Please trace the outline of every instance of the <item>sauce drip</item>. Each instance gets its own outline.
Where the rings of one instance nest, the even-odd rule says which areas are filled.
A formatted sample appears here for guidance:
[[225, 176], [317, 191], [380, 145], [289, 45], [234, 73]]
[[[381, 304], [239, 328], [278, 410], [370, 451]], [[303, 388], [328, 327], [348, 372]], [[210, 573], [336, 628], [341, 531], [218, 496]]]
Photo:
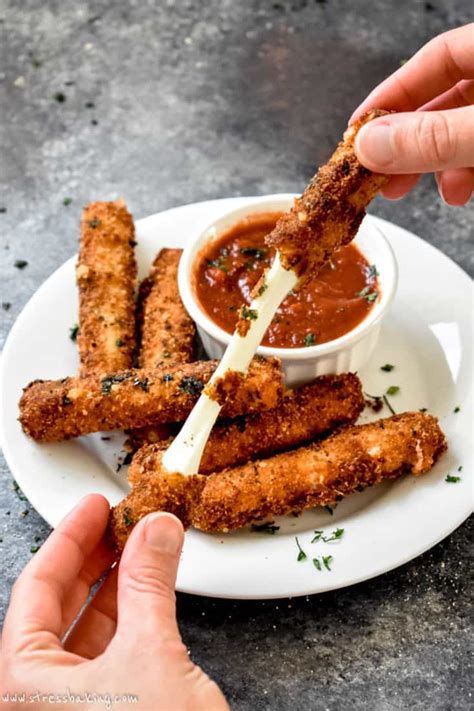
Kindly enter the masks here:
[[[376, 267], [369, 264], [353, 243], [338, 249], [328, 264], [324, 267], [316, 278], [310, 279], [299, 289], [289, 294], [280, 306], [262, 341], [262, 345], [280, 348], [292, 348], [316, 345], [333, 340], [349, 332], [365, 319], [379, 296], [379, 289]], [[202, 309], [219, 326], [228, 333], [233, 333], [238, 317], [238, 311], [242, 304], [250, 304], [252, 290], [265, 268], [269, 267], [274, 258], [274, 250], [266, 247], [264, 238], [273, 228], [281, 213], [264, 213], [250, 216], [204, 248], [198, 256], [194, 269], [193, 280], [194, 290]]]

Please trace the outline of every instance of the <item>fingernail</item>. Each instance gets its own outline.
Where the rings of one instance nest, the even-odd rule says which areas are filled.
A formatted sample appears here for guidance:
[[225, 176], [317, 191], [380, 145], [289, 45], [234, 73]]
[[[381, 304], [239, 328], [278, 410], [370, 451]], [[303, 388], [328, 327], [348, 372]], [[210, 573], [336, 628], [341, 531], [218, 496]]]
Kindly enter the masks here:
[[145, 534], [145, 539], [148, 545], [155, 550], [164, 553], [175, 555], [180, 551], [183, 539], [183, 529], [181, 524], [173, 515], [165, 513], [155, 513], [148, 516], [146, 521]]
[[392, 129], [390, 125], [384, 124], [380, 124], [372, 125], [368, 124], [360, 129], [356, 139], [356, 146], [359, 156], [363, 163], [371, 164], [369, 167], [373, 166], [379, 168], [385, 167], [392, 163], [394, 158], [392, 139]]

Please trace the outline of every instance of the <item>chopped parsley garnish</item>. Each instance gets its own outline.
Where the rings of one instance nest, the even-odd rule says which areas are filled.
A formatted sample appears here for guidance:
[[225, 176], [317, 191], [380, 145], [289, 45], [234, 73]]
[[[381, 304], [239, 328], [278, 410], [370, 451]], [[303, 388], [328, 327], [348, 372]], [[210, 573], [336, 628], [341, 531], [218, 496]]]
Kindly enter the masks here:
[[245, 320], [257, 320], [258, 316], [258, 312], [254, 309], [251, 309], [244, 305], [241, 310], [241, 317]]
[[123, 347], [125, 344], [125, 343], [121, 338], [117, 338], [115, 342], [115, 345], [119, 348]]
[[67, 397], [66, 395], [63, 395], [62, 402], [63, 406], [68, 406], [72, 404], [72, 400]]
[[324, 534], [324, 530], [315, 530], [313, 539], [311, 541], [312, 544], [321, 540], [326, 543], [332, 542], [333, 541], [338, 540], [343, 537], [344, 532], [344, 528], [337, 528], [336, 530], [331, 532], [331, 536], [327, 537], [322, 534]]
[[14, 264], [14, 268], [15, 267], [21, 270], [28, 266], [28, 261], [21, 259], [17, 259], [19, 260], [15, 260]]
[[53, 93], [53, 99], [59, 103], [63, 103], [66, 101], [66, 97], [64, 93], [60, 91]]
[[132, 452], [127, 452], [124, 458], [123, 459], [122, 464], [125, 466], [130, 464], [132, 460], [133, 456]]
[[130, 509], [126, 508], [125, 508], [123, 512], [123, 521], [126, 527], [133, 525], [133, 521], [131, 517], [130, 516]]
[[162, 357], [167, 359], [172, 357], [170, 356], [172, 355], [169, 351], [165, 351], [164, 353], [163, 351]]
[[325, 568], [329, 571], [331, 570], [330, 566], [332, 562], [333, 558], [334, 557], [330, 555], [328, 556], [322, 556], [322, 561]]
[[461, 477], [448, 474], [445, 479], [446, 482], [451, 483], [456, 483], [460, 481], [461, 479]]
[[379, 276], [379, 274], [375, 265], [370, 265], [367, 271], [367, 275], [368, 279], [372, 280], [378, 276]]
[[72, 202], [72, 198], [68, 197], [64, 197], [66, 198], [63, 198], [63, 205], [65, 206], [69, 206]]
[[268, 284], [264, 283], [259, 287], [257, 294], [259, 296], [260, 296], [267, 290], [268, 286]]
[[88, 224], [91, 228], [96, 229], [101, 223], [100, 219], [96, 218], [92, 218], [92, 219], [88, 221]]
[[165, 382], [169, 382], [173, 380], [173, 375], [171, 374], [165, 374], [164, 376], [163, 374], [162, 381]]
[[199, 396], [204, 388], [204, 383], [199, 379], [193, 376], [184, 376], [179, 384], [179, 388], [184, 392], [192, 396]]
[[304, 340], [304, 345], [305, 347], [309, 347], [315, 345], [316, 341], [315, 335], [313, 333], [309, 333], [305, 335]]
[[376, 300], [378, 295], [376, 291], [371, 291], [371, 286], [367, 286], [364, 288], [359, 292], [357, 292], [356, 296], [366, 299], [368, 303], [372, 303]]
[[386, 394], [392, 396], [398, 394], [400, 391], [400, 387], [398, 386], [391, 386], [386, 390]]
[[299, 562], [305, 560], [307, 557], [306, 553], [305, 553], [301, 547], [297, 536], [295, 539], [298, 549], [297, 561]]
[[393, 415], [397, 414], [396, 413], [396, 412], [391, 404], [388, 399], [386, 395], [384, 393], [383, 398], [383, 400], [388, 408], [392, 414]]
[[427, 408], [425, 406], [424, 408], [420, 408], [419, 411], [419, 412], [423, 413], [427, 412]]
[[391, 372], [395, 367], [394, 365], [387, 363], [379, 368], [381, 369], [380, 370], [387, 372]]
[[149, 381], [146, 377], [142, 380], [138, 379], [140, 378], [135, 378], [133, 382], [133, 386], [140, 387], [144, 392], [148, 392], [149, 388]]
[[39, 551], [40, 547], [41, 546], [36, 545], [32, 545], [30, 548], [30, 552], [33, 554], [37, 553]]
[[74, 324], [69, 330], [70, 331], [70, 335], [69, 336], [72, 341], [76, 341], [78, 333], [79, 333], [79, 326], [78, 324]]
[[131, 373], [127, 372], [126, 373], [113, 375], [104, 377], [101, 381], [101, 385], [102, 393], [106, 395], [110, 394], [113, 385], [120, 383], [125, 380], [131, 377]]
[[457, 470], [457, 471], [461, 472], [463, 471], [463, 467], [464, 466], [460, 465]]
[[251, 524], [251, 530], [255, 532], [261, 533], [265, 533], [270, 535], [274, 535], [281, 527], [274, 525], [274, 521], [268, 521], [270, 522], [265, 522], [261, 524]]
[[13, 483], [13, 488], [18, 498], [22, 501], [26, 501], [27, 499], [25, 495], [22, 492], [17, 482], [15, 480]]
[[254, 248], [250, 247], [244, 247], [239, 250], [242, 255], [251, 256], [258, 260], [262, 260], [266, 253], [265, 249]]
[[313, 558], [312, 561], [315, 568], [319, 571], [322, 571], [321, 564], [318, 558]]
[[453, 411], [454, 413], [458, 413], [460, 410], [461, 409], [460, 406], [456, 406]]
[[9, 302], [2, 302], [2, 309], [6, 311], [9, 311], [11, 307], [11, 303]]
[[219, 269], [225, 273], [227, 273], [228, 269], [223, 262], [224, 257], [222, 256], [215, 260], [207, 259], [206, 261], [208, 265]]
[[330, 515], [333, 515], [334, 511], [335, 510], [331, 507], [327, 505], [323, 507], [328, 511]]
[[344, 529], [342, 528], [337, 528], [336, 530], [332, 532], [330, 537], [322, 537], [322, 540], [327, 543], [331, 542], [332, 541], [339, 540], [344, 534]]

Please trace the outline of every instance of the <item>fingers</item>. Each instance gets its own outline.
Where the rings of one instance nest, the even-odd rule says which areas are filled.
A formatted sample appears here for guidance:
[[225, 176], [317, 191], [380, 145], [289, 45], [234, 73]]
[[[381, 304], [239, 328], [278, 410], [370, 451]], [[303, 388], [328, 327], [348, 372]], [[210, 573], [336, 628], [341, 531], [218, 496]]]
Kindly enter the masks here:
[[117, 636], [133, 649], [133, 645], [141, 645], [152, 638], [156, 642], [180, 640], [176, 619], [175, 604], [175, 585], [180, 553], [183, 545], [184, 534], [181, 522], [169, 513], [154, 513], [148, 515], [136, 525], [127, 543], [120, 563], [118, 583], [118, 609]]
[[392, 174], [423, 173], [453, 168], [474, 166], [474, 107], [465, 107], [446, 111], [401, 113], [375, 119], [362, 127], [356, 137], [355, 150], [360, 161], [368, 168], [377, 172]]
[[14, 586], [4, 628], [3, 641], [4, 648], [17, 649], [41, 649], [60, 645], [60, 638], [64, 630], [63, 604], [76, 582], [86, 560], [102, 539], [107, 524], [109, 505], [104, 497], [97, 495], [91, 495], [84, 498], [60, 524], [21, 574]]
[[452, 109], [467, 106], [474, 104], [474, 80], [463, 80], [451, 89], [443, 93], [420, 108], [420, 110], [427, 111]]
[[104, 652], [115, 633], [117, 617], [117, 589], [118, 565], [111, 570], [109, 575], [96, 593], [93, 599], [71, 631], [64, 643], [64, 648], [68, 651], [76, 654], [84, 658], [93, 659]]
[[400, 111], [413, 111], [440, 94], [448, 90], [463, 79], [474, 79], [474, 53], [472, 49], [474, 41], [474, 23], [446, 32], [436, 37], [423, 47], [404, 65], [372, 91], [351, 117], [350, 124], [365, 112], [372, 108]]
[[460, 168], [456, 169], [446, 170], [436, 174], [436, 178], [439, 191], [444, 201], [448, 204], [454, 206], [461, 206], [466, 204], [469, 200], [474, 189], [474, 169], [470, 168]]
[[419, 174], [401, 174], [392, 176], [389, 183], [381, 191], [385, 198], [391, 200], [398, 200], [405, 196], [416, 184], [420, 178]]

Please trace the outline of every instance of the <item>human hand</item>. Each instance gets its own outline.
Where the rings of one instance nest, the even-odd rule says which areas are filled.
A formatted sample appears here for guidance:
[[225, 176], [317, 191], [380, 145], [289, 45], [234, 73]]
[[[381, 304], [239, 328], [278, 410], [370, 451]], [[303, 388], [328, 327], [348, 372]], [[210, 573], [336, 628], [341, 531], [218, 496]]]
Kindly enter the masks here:
[[[91, 587], [111, 566], [114, 556], [102, 540], [107, 524], [109, 505], [101, 495], [90, 495], [81, 501], [56, 529], [21, 574], [14, 586], [3, 632], [0, 677], [3, 695], [16, 693], [39, 699], [37, 708], [51, 708], [45, 697], [50, 694], [61, 696], [62, 704], [55, 700], [55, 708], [76, 709], [77, 704], [70, 695], [90, 695], [80, 708], [141, 709], [175, 711], [191, 708], [206, 711], [228, 710], [228, 706], [220, 690], [190, 658], [180, 636], [176, 619], [174, 586], [183, 539], [183, 528], [178, 519], [167, 513], [151, 513], [135, 527], [127, 543], [119, 565], [113, 569], [66, 639], [62, 640], [86, 601]], [[16, 708], [21, 705], [7, 700], [5, 708]]]
[[373, 107], [401, 112], [373, 120], [360, 129], [354, 146], [359, 160], [368, 168], [375, 171], [395, 175], [383, 191], [385, 198], [396, 199], [402, 197], [415, 185], [421, 173], [435, 172], [438, 188], [445, 202], [452, 205], [463, 205], [468, 201], [474, 188], [474, 77], [474, 23], [449, 31], [431, 40], [397, 71], [373, 90], [351, 117], [350, 123]]

